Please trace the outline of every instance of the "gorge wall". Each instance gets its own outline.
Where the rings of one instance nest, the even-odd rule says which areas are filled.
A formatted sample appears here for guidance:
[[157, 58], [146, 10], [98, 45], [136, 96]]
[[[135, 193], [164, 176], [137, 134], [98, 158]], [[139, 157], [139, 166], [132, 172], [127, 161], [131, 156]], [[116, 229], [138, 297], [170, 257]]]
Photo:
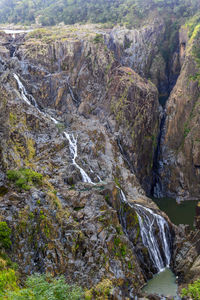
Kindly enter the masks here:
[[198, 199], [199, 195], [199, 121], [198, 114], [199, 92], [199, 30], [198, 24], [193, 30], [188, 26], [182, 27], [179, 34], [180, 56], [181, 70], [180, 75], [174, 88], [166, 105], [166, 119], [162, 135], [161, 148], [159, 160], [159, 178], [156, 193], [165, 196], [173, 197], [180, 201], [183, 200], [187, 200]]
[[[37, 271], [41, 272], [48, 271], [55, 275], [64, 274], [69, 283], [76, 282], [88, 290], [106, 280], [113, 289], [113, 295], [118, 299], [133, 298], [148, 278], [157, 271], [152, 263], [148, 249], [144, 245], [135, 203], [151, 209], [155, 220], [155, 214], [164, 217], [168, 222], [171, 235], [170, 242], [170, 250], [174, 255], [170, 265], [174, 267], [180, 265], [178, 260], [183, 252], [177, 252], [186, 247], [179, 231], [145, 194], [150, 194], [154, 185], [161, 195], [177, 196], [182, 199], [198, 197], [198, 92], [198, 67], [192, 52], [197, 36], [189, 40], [187, 31], [182, 29], [178, 43], [177, 31], [173, 32], [173, 47], [167, 58], [163, 54], [162, 45], [168, 41], [166, 24], [158, 17], [148, 26], [135, 30], [118, 28], [103, 30], [100, 26], [86, 25], [85, 26], [42, 28], [29, 33], [12, 36], [1, 33], [0, 62], [0, 79], [1, 83], [0, 104], [1, 135], [0, 156], [0, 202], [1, 210], [0, 221], [6, 221], [12, 231], [11, 237], [12, 245], [6, 252], [19, 266], [19, 270], [22, 277]], [[159, 98], [166, 99], [171, 91], [170, 97], [166, 105], [166, 114], [159, 103]], [[32, 170], [31, 179], [24, 183], [24, 169]], [[79, 168], [84, 170], [91, 181], [85, 183]], [[70, 138], [77, 146], [77, 153], [72, 153], [70, 146]], [[131, 206], [122, 203], [122, 190]], [[9, 176], [13, 170], [18, 170], [18, 175]], [[186, 272], [177, 267], [177, 271], [185, 276]], [[154, 232], [159, 232], [159, 224], [154, 226]], [[157, 165], [155, 182], [153, 166]], [[79, 169], [72, 159], [76, 156]], [[160, 254], [167, 263], [162, 249]], [[160, 142], [158, 150], [158, 138], [160, 134]], [[198, 258], [198, 250], [194, 257]]]

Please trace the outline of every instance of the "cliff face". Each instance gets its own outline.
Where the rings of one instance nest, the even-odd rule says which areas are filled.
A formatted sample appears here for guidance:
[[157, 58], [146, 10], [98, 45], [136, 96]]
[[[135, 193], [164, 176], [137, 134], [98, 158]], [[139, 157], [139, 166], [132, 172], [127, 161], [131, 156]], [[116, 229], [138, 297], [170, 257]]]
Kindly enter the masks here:
[[[87, 119], [94, 118], [98, 118], [100, 122], [110, 128], [110, 131], [118, 142], [118, 145], [130, 170], [135, 173], [143, 187], [149, 191], [151, 186], [151, 170], [153, 162], [153, 154], [155, 149], [157, 136], [159, 131], [159, 124], [160, 120], [159, 113], [158, 94], [156, 88], [151, 82], [141, 78], [129, 68], [120, 66], [120, 60], [116, 60], [113, 52], [108, 49], [106, 40], [113, 33], [100, 33], [98, 28], [84, 26], [81, 31], [72, 31], [68, 28], [65, 29], [65, 38], [61, 37], [56, 40], [51, 31], [47, 32], [39, 30], [35, 33], [31, 33], [25, 40], [18, 50], [17, 55], [21, 60], [21, 73], [27, 85], [28, 91], [32, 93], [42, 107], [50, 107], [57, 110], [62, 115], [76, 112]], [[132, 43], [134, 44], [135, 31], [133, 34], [133, 39]], [[141, 71], [143, 66], [141, 63]]]
[[[133, 208], [129, 213], [131, 228], [131, 242], [123, 232], [119, 216], [122, 189], [130, 202], [138, 202], [157, 210], [156, 206], [146, 196], [138, 180], [148, 187], [155, 144], [155, 137], [158, 132], [159, 123], [158, 94], [155, 86], [147, 80], [142, 78], [131, 69], [120, 65], [115, 59], [113, 54], [104, 43], [102, 35], [96, 32], [80, 31], [75, 33], [68, 30], [62, 34], [66, 37], [52, 37], [52, 32], [37, 31], [25, 36], [8, 37], [8, 59], [1, 60], [1, 90], [0, 97], [1, 141], [0, 172], [1, 210], [1, 221], [6, 221], [12, 232], [11, 238], [12, 246], [7, 252], [12, 259], [19, 264], [19, 271], [23, 276], [36, 271], [42, 272], [47, 271], [55, 275], [64, 274], [68, 282], [72, 283], [76, 282], [89, 289], [105, 279], [110, 280], [115, 294], [122, 297], [136, 294], [147, 277], [150, 269], [148, 252], [142, 243], [137, 215]], [[142, 264], [137, 255], [139, 250], [142, 255]]]
[[200, 156], [199, 149], [199, 119], [198, 115], [199, 107], [199, 67], [198, 55], [199, 35], [198, 31], [194, 32], [189, 40], [187, 28], [182, 28], [180, 32], [180, 61], [182, 66], [180, 75], [167, 103], [166, 110], [166, 120], [162, 140], [159, 173], [161, 185], [161, 194], [175, 197], [179, 200], [190, 199], [198, 199], [199, 195], [199, 160]]
[[[140, 203], [162, 214], [151, 200], [145, 196], [144, 190], [150, 193], [153, 182], [152, 170], [163, 111], [158, 102], [158, 96], [166, 96], [173, 86], [181, 66], [181, 73], [167, 103], [165, 125], [158, 154], [159, 161], [157, 190], [164, 195], [176, 195], [180, 198], [191, 198], [197, 195], [199, 184], [198, 110], [199, 90], [197, 79], [198, 66], [194, 56], [193, 47], [198, 40], [196, 35], [189, 41], [187, 32], [181, 30], [179, 51], [175, 48], [166, 60], [160, 48], [166, 41], [166, 25], [159, 20], [140, 30], [113, 29], [104, 31], [98, 26], [60, 27], [39, 29], [28, 34], [12, 36], [1, 35], [0, 61], [1, 103], [0, 118], [1, 122], [0, 191], [2, 209], [0, 219], [7, 222], [12, 230], [12, 246], [8, 252], [10, 257], [19, 264], [21, 274], [25, 275], [37, 271], [41, 272], [48, 271], [54, 274], [64, 274], [68, 282], [76, 282], [88, 289], [107, 279], [111, 282], [116, 295], [122, 297], [136, 295], [147, 278], [155, 271], [152, 267], [147, 249], [143, 244], [136, 210], [122, 205], [123, 191], [129, 202]], [[123, 209], [127, 219], [127, 224], [123, 223], [121, 215]], [[174, 264], [179, 264], [178, 259], [174, 256]], [[155, 227], [155, 232], [159, 231], [159, 226]]]

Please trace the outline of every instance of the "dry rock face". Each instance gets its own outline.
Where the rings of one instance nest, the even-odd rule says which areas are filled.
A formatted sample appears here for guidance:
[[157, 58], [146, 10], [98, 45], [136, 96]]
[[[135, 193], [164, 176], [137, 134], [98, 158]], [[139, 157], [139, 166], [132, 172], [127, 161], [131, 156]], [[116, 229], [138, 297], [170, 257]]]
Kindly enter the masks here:
[[126, 67], [118, 67], [113, 70], [110, 77], [109, 86], [105, 103], [109, 103], [110, 107], [110, 111], [114, 114], [115, 127], [111, 129], [118, 133], [117, 141], [126, 160], [128, 165], [135, 174], [138, 174], [138, 178], [147, 191], [151, 189], [151, 173], [153, 161], [153, 157], [156, 145], [157, 134], [158, 134], [160, 121], [159, 116], [157, 88], [152, 83], [146, 80], [141, 80], [141, 77], [131, 69]]
[[188, 41], [187, 30], [183, 31], [183, 28], [180, 33], [180, 57], [182, 66], [180, 75], [167, 103], [166, 110], [166, 118], [165, 127], [163, 131], [161, 150], [159, 174], [161, 182], [160, 189], [160, 194], [175, 197], [179, 200], [192, 199], [199, 199], [199, 160], [200, 156], [199, 149], [199, 96], [200, 90], [197, 75], [199, 71], [199, 67], [196, 60], [193, 48], [199, 44], [198, 34], [195, 38], [194, 36]]

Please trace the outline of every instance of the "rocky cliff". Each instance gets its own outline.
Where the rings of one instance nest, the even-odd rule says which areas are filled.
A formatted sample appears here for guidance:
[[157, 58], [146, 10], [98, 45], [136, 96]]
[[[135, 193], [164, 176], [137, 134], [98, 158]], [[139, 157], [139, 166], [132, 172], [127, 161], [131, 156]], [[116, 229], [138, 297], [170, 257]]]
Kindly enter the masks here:
[[158, 211], [156, 205], [146, 197], [139, 181], [147, 184], [150, 175], [156, 136], [159, 128], [159, 109], [157, 88], [150, 82], [142, 78], [130, 68], [120, 65], [106, 45], [103, 36], [94, 29], [89, 31], [86, 27], [77, 31], [67, 27], [59, 37], [57, 32], [41, 29], [26, 35], [7, 36], [2, 33], [2, 53], [7, 52], [7, 56], [1, 55], [1, 90], [0, 97], [1, 115], [1, 188], [1, 222], [6, 221], [11, 230], [11, 245], [6, 252], [10, 258], [19, 265], [19, 271], [22, 277], [33, 272], [50, 272], [55, 275], [64, 274], [68, 283], [76, 282], [85, 288], [90, 289], [100, 283], [109, 282], [112, 292], [119, 300], [127, 296], [136, 295], [146, 279], [155, 271], [149, 261], [148, 250], [142, 243], [139, 224], [136, 212], [133, 207], [128, 213], [130, 221], [129, 228], [131, 238], [123, 232], [124, 227], [120, 218], [120, 213], [123, 189], [128, 201], [141, 203]]
[[[54, 275], [64, 274], [68, 283], [77, 283], [83, 287], [90, 290], [99, 284], [109, 284], [112, 295], [118, 299], [133, 298], [148, 278], [157, 271], [147, 247], [143, 241], [138, 214], [134, 203], [139, 203], [151, 209], [147, 215], [148, 221], [152, 219], [153, 229], [161, 258], [166, 263], [166, 255], [159, 232], [160, 228], [157, 222], [161, 216], [169, 222], [162, 221], [163, 235], [170, 231], [169, 246], [172, 255], [171, 266], [184, 278], [192, 266], [184, 267], [179, 263], [186, 248], [191, 249], [191, 257], [198, 262], [198, 253], [191, 238], [188, 243], [183, 237], [183, 232], [178, 230], [146, 195], [150, 193], [155, 183], [157, 195], [178, 195], [178, 199], [195, 198], [198, 192], [198, 111], [199, 89], [198, 58], [195, 51], [198, 40], [198, 31], [189, 38], [185, 27], [181, 30], [177, 49], [176, 32], [169, 31], [174, 44], [166, 59], [162, 47], [168, 40], [166, 23], [157, 18], [152, 24], [137, 30], [128, 30], [123, 28], [103, 29], [99, 26], [88, 25], [82, 26], [67, 26], [38, 29], [27, 34], [6, 35], [1, 32], [0, 63], [0, 106], [1, 134], [0, 155], [0, 203], [1, 209], [0, 222], [6, 222], [11, 229], [11, 238], [12, 246], [5, 251], [12, 260], [18, 263], [21, 278], [34, 272], [50, 272]], [[164, 113], [157, 98], [166, 97], [173, 88]], [[181, 73], [174, 88], [173, 87], [181, 67]], [[156, 183], [154, 176], [156, 164]]]
[[180, 75], [167, 103], [166, 108], [166, 120], [162, 135], [161, 149], [159, 167], [160, 185], [158, 193], [161, 195], [166, 195], [177, 198], [178, 201], [183, 200], [198, 199], [199, 195], [199, 118], [198, 116], [199, 104], [199, 28], [198, 24], [193, 30], [188, 26], [183, 27], [180, 31], [179, 40], [181, 71]]

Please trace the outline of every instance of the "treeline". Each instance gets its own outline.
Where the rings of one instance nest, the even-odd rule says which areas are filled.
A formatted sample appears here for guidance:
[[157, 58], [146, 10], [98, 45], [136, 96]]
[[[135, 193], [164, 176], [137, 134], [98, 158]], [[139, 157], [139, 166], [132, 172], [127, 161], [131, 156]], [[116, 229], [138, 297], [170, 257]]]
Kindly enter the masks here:
[[140, 23], [142, 19], [146, 18], [148, 14], [156, 10], [160, 13], [166, 14], [167, 12], [178, 17], [186, 17], [192, 15], [200, 6], [199, 0], [94, 0], [32, 0], [0, 0], [0, 23], [19, 23], [27, 25], [38, 22], [45, 26], [57, 24], [63, 22], [66, 24], [83, 23], [89, 22], [94, 23], [107, 23], [111, 25], [120, 24], [128, 27], [132, 27]]

